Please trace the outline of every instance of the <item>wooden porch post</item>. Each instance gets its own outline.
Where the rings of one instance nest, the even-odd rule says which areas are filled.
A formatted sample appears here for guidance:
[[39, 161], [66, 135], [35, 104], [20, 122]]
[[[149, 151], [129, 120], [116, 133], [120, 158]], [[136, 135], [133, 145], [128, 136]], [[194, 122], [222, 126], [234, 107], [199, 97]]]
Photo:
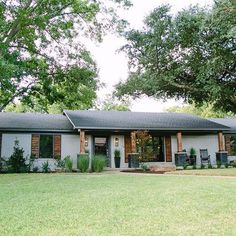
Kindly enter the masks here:
[[224, 144], [223, 139], [223, 135], [222, 131], [219, 131], [218, 134], [218, 144], [219, 152], [225, 151], [224, 150]]
[[182, 132], [178, 132], [177, 135], [177, 152], [182, 152], [183, 151], [182, 138]]
[[133, 132], [131, 132], [131, 151], [132, 153], [136, 153], [137, 152], [136, 147], [136, 134], [133, 130]]
[[80, 129], [80, 154], [86, 153], [85, 152], [85, 131]]

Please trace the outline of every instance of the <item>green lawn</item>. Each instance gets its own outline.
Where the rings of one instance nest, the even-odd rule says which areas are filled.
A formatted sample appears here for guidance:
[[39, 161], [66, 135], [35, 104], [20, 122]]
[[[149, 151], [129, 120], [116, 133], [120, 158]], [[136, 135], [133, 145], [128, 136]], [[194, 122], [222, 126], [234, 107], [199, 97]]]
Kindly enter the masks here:
[[189, 170], [183, 170], [172, 172], [168, 172], [168, 174], [181, 175], [195, 175], [212, 176], [232, 176], [236, 177], [236, 168], [226, 168], [224, 169], [207, 169]]
[[232, 235], [236, 235], [236, 178], [224, 178], [188, 176], [147, 175], [126, 174], [121, 174], [16, 174], [0, 175], [0, 235], [109, 235]]

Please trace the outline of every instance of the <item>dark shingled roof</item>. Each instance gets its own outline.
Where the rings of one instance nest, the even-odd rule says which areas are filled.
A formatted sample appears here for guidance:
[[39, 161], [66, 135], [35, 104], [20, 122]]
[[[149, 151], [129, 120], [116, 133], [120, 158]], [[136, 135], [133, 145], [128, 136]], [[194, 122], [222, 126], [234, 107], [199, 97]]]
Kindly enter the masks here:
[[236, 117], [235, 119], [233, 118], [212, 118], [208, 120], [218, 123], [222, 125], [224, 125], [230, 128], [230, 131], [227, 132], [232, 132], [236, 133]]
[[10, 130], [19, 131], [52, 131], [68, 132], [72, 131], [73, 133], [73, 127], [67, 118], [63, 115], [46, 114], [36, 113], [24, 113], [0, 112], [0, 130], [7, 130], [12, 131]]
[[138, 112], [98, 111], [75, 111], [65, 110], [64, 113], [68, 118], [76, 129], [84, 128], [85, 129], [102, 129], [106, 130], [110, 129], [125, 130], [144, 129], [153, 130], [195, 130], [199, 131], [204, 130], [204, 131], [209, 130], [227, 130], [228, 127], [210, 121], [206, 119], [200, 118], [192, 115], [179, 113], [150, 113]]

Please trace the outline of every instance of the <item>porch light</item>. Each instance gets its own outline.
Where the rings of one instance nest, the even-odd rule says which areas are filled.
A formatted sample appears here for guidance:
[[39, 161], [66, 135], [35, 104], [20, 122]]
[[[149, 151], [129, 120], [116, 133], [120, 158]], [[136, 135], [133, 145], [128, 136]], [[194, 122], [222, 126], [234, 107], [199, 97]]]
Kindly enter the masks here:
[[85, 137], [85, 147], [88, 147], [88, 137]]
[[119, 138], [116, 137], [115, 140], [115, 146], [118, 147], [119, 145]]

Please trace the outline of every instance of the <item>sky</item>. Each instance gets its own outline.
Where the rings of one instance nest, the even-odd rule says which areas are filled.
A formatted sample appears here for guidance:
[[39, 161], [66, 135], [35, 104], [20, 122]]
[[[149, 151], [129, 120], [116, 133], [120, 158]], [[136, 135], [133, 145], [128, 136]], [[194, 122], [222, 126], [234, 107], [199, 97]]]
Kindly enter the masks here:
[[[96, 62], [99, 70], [99, 77], [100, 81], [104, 83], [106, 86], [98, 91], [98, 98], [102, 99], [101, 98], [110, 93], [114, 90], [114, 85], [118, 83], [120, 80], [125, 81], [128, 76], [128, 59], [126, 55], [122, 52], [118, 53], [117, 51], [121, 46], [125, 44], [125, 39], [111, 34], [107, 34], [104, 38], [103, 42], [95, 45], [94, 43], [88, 44], [88, 48]], [[129, 22], [131, 27], [137, 29], [141, 29], [143, 25], [143, 20], [154, 8], [159, 6], [163, 4], [167, 4], [171, 5], [171, 10], [174, 14], [181, 10], [181, 9], [186, 8], [191, 5], [209, 6], [212, 4], [213, 0], [132, 0], [133, 6], [128, 11], [122, 10], [119, 11], [119, 15], [124, 18]], [[168, 100], [165, 102], [156, 100], [152, 98], [143, 97], [132, 101], [131, 106], [131, 111], [150, 112], [162, 112], [168, 108], [176, 105], [180, 106], [184, 104], [183, 101], [175, 101], [174, 99]]]

